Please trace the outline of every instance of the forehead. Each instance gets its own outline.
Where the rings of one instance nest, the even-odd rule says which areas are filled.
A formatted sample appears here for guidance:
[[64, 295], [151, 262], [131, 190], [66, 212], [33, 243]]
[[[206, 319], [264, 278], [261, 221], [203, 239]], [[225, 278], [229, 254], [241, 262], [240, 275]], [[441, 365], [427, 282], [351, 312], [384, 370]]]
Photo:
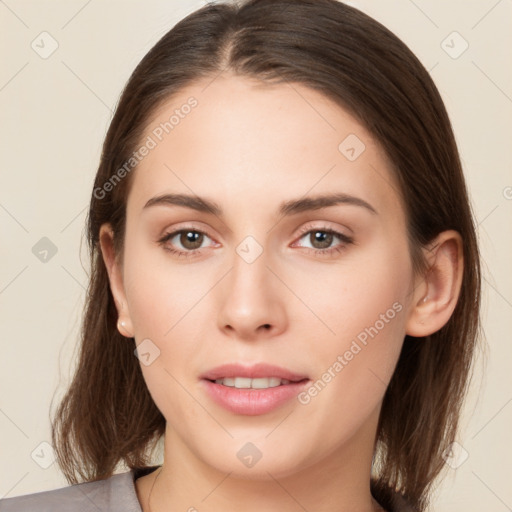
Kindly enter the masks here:
[[220, 202], [243, 205], [252, 200], [271, 203], [289, 197], [337, 191], [361, 195], [378, 209], [386, 203], [401, 203], [390, 164], [380, 146], [363, 126], [345, 110], [322, 94], [301, 84], [287, 83], [273, 85], [249, 78], [224, 74], [214, 78], [204, 79], [181, 90], [170, 98], [153, 113], [144, 133], [143, 141], [151, 141], [151, 149], [136, 168], [129, 201], [139, 208], [151, 197], [163, 193], [178, 192], [218, 198]]

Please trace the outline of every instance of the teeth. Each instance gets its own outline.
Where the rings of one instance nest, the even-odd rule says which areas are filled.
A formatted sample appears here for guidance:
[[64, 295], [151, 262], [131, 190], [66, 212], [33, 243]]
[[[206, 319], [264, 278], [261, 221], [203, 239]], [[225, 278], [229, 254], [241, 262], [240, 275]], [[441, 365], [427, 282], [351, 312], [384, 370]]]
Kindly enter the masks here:
[[281, 385], [285, 385], [290, 383], [290, 381], [286, 379], [281, 379], [276, 377], [264, 378], [254, 378], [254, 379], [242, 377], [237, 377], [233, 378], [226, 378], [216, 379], [215, 383], [230, 387], [234, 387], [242, 389], [246, 389], [250, 388], [257, 389], [265, 389]]

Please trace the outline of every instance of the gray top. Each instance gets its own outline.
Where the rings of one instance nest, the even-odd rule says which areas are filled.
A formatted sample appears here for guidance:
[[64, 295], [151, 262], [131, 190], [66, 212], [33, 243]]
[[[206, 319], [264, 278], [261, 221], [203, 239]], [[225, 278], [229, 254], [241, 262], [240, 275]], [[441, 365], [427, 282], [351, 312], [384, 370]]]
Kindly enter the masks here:
[[127, 472], [114, 475], [108, 479], [81, 483], [62, 488], [15, 497], [0, 500], [0, 512], [7, 512], [121, 512], [142, 512], [135, 488], [135, 479], [154, 470], [159, 466], [155, 466], [144, 470], [131, 470]]
[[[160, 466], [152, 466], [147, 468], [133, 469], [127, 472], [114, 475], [106, 479], [81, 483], [62, 488], [15, 497], [0, 499], [0, 512], [143, 512], [136, 493], [135, 480], [155, 470]], [[414, 512], [397, 493], [392, 498], [390, 503], [385, 505], [389, 512]]]

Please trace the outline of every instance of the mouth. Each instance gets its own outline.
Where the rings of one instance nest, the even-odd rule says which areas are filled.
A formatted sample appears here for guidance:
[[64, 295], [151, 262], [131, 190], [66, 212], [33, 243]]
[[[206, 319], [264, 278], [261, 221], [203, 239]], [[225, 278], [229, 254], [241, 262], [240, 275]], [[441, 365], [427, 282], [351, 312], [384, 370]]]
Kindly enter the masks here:
[[223, 365], [209, 371], [201, 376], [205, 391], [214, 402], [233, 413], [244, 415], [258, 415], [267, 413], [291, 401], [311, 380], [306, 376], [281, 367], [260, 363], [252, 366], [245, 366], [238, 364]]
[[238, 377], [231, 377], [219, 378], [214, 380], [206, 379], [213, 383], [229, 387], [240, 389], [267, 389], [299, 382], [307, 380], [306, 378], [294, 381], [287, 379], [276, 377], [271, 377], [251, 378], [236, 376]]

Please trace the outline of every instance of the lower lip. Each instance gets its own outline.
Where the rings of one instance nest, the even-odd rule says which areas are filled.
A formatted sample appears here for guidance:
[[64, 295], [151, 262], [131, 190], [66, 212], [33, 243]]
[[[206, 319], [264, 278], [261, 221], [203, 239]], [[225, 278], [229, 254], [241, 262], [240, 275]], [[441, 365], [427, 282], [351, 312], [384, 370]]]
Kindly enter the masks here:
[[214, 401], [226, 409], [236, 414], [251, 415], [259, 415], [267, 413], [277, 408], [297, 396], [307, 385], [310, 380], [304, 380], [299, 382], [287, 384], [265, 389], [239, 388], [226, 386], [204, 379], [202, 380], [207, 392]]

